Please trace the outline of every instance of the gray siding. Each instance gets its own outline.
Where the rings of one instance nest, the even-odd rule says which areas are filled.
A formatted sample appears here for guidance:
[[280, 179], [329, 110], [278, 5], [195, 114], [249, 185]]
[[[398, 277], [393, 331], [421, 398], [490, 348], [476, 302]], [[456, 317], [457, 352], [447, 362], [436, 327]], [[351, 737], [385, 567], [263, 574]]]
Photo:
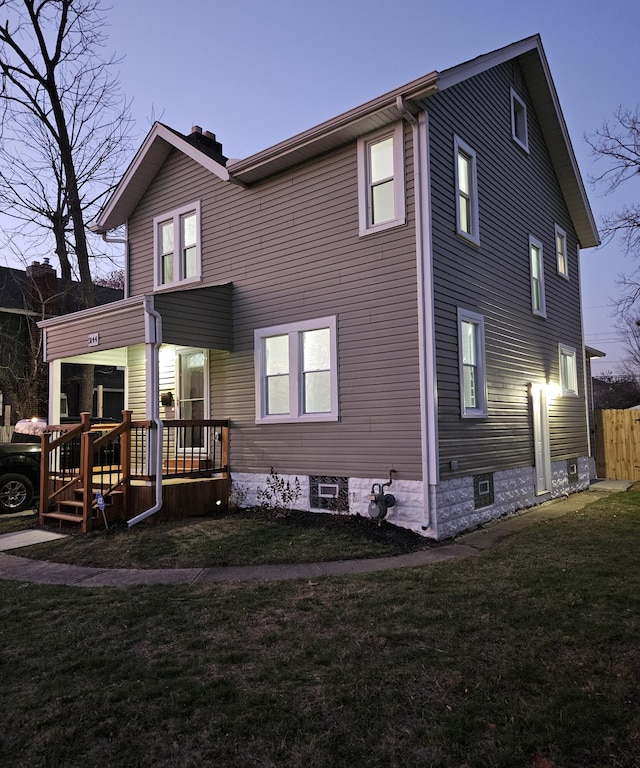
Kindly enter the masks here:
[[[47, 360], [117, 348], [145, 341], [145, 320], [142, 305], [137, 303], [124, 308], [92, 314], [85, 318], [74, 318], [73, 333], [69, 333], [68, 322], [62, 320], [46, 330], [47, 345], [46, 350]], [[89, 334], [99, 334], [99, 345], [88, 346]]]
[[160, 294], [154, 296], [154, 305], [162, 317], [162, 333], [163, 343], [191, 346], [209, 349], [232, 350], [231, 284], [221, 286]]
[[[558, 398], [551, 405], [550, 427], [553, 460], [587, 453], [579, 300], [579, 277], [576, 253], [577, 241], [532, 105], [516, 66], [508, 63], [458, 85], [428, 100], [432, 181], [435, 319], [441, 477], [534, 464], [529, 391], [530, 382], [559, 380], [558, 342], [576, 347], [580, 397]], [[480, 420], [461, 419], [460, 412], [456, 311], [458, 306], [476, 311], [485, 317], [488, 394], [488, 418]], [[476, 150], [481, 244], [478, 248], [455, 235], [454, 133]], [[543, 242], [547, 319], [531, 314], [529, 263], [529, 235]], [[529, 155], [510, 139], [510, 85], [528, 103]], [[570, 281], [558, 276], [556, 268], [555, 223], [567, 232]], [[450, 471], [453, 460], [458, 461], [458, 472]]]
[[[180, 154], [173, 152], [129, 221], [132, 293], [150, 292], [153, 286], [152, 255], [152, 217], [199, 198], [202, 206], [203, 286], [233, 283], [233, 351], [226, 355], [212, 355], [211, 374], [212, 417], [232, 419], [231, 470], [257, 472], [306, 473], [385, 477], [392, 466], [401, 480], [421, 478], [416, 266], [410, 130], [406, 130], [408, 225], [360, 239], [358, 232], [356, 142], [288, 173], [246, 190], [220, 181]], [[336, 314], [338, 331], [340, 422], [255, 426], [254, 396], [253, 329]]]

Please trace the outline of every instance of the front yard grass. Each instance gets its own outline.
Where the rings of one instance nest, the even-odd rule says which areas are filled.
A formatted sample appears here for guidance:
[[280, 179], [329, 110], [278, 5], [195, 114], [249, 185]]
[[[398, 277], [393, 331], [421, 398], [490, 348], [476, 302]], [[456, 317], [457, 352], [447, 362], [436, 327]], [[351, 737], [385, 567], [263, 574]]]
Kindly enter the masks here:
[[640, 568], [640, 492], [613, 495], [582, 510], [508, 537], [478, 557], [421, 568], [309, 581], [93, 589], [0, 582], [0, 698], [3, 715], [0, 742], [3, 764], [24, 768], [83, 768], [96, 765], [123, 768], [275, 767], [300, 768], [392, 767], [485, 768], [636, 768], [640, 763]]

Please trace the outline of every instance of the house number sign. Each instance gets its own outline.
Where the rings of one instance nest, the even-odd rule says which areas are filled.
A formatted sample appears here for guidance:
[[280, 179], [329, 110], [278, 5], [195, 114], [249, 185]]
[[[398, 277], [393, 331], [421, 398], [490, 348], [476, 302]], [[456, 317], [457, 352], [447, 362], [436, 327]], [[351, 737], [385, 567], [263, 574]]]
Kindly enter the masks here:
[[95, 346], [99, 345], [100, 342], [99, 333], [88, 334], [88, 346]]

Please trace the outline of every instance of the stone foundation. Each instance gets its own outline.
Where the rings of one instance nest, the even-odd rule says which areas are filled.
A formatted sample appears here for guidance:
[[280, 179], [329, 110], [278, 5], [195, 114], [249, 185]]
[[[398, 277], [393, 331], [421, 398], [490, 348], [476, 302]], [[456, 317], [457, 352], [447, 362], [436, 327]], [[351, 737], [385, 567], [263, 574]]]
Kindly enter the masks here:
[[576, 482], [569, 482], [566, 460], [552, 463], [552, 491], [546, 494], [535, 495], [535, 471], [533, 467], [517, 468], [493, 473], [493, 483], [494, 501], [491, 506], [476, 508], [474, 498], [473, 477], [458, 478], [440, 483], [437, 490], [437, 539], [448, 538], [509, 514], [534, 506], [554, 498], [589, 489], [590, 467], [589, 458], [581, 458], [577, 460], [578, 468], [578, 478]]
[[[493, 520], [539, 504], [547, 500], [589, 489], [591, 465], [588, 458], [582, 457], [577, 460], [577, 476], [570, 482], [567, 460], [552, 463], [552, 491], [538, 496], [535, 492], [535, 471], [533, 467], [518, 468], [482, 475], [483, 479], [491, 476], [493, 504], [478, 507], [478, 497], [474, 490], [474, 477], [470, 476], [443, 481], [437, 487], [435, 493], [435, 509], [431, 509], [431, 527], [425, 511], [425, 489], [421, 481], [395, 481], [383, 491], [395, 495], [396, 506], [388, 510], [385, 521], [415, 531], [421, 535], [441, 539], [449, 538]], [[241, 508], [260, 504], [260, 494], [269, 488], [270, 476], [265, 474], [233, 473], [232, 482], [231, 501]], [[348, 508], [335, 509], [336, 513], [355, 514], [368, 518], [368, 507], [373, 483], [385, 484], [389, 478], [348, 478]], [[302, 475], [280, 475], [279, 479], [294, 489], [297, 478], [301, 491], [291, 507], [295, 509], [332, 513], [333, 509], [313, 509], [310, 504], [310, 477]]]

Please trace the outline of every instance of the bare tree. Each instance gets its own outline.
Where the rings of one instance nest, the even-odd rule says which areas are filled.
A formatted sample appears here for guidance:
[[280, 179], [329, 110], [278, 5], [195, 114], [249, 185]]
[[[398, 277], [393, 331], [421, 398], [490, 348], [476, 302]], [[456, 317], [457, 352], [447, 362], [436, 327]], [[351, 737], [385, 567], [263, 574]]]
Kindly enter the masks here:
[[115, 269], [95, 279], [94, 281], [96, 285], [119, 290], [123, 290], [125, 285], [125, 274], [124, 269], [121, 268]]
[[[605, 122], [602, 127], [593, 134], [585, 137], [597, 161], [605, 162], [606, 166], [602, 172], [591, 177], [593, 184], [604, 189], [605, 194], [615, 193], [623, 185], [637, 197], [634, 202], [623, 204], [620, 209], [603, 217], [600, 229], [603, 242], [619, 237], [628, 255], [640, 260], [640, 204], [638, 200], [640, 173], [640, 114], [638, 106], [635, 110], [620, 108], [615, 113], [613, 120]], [[621, 276], [620, 280], [623, 290], [618, 305], [619, 314], [625, 317], [640, 297], [640, 266], [629, 275]]]
[[[128, 105], [121, 95], [113, 67], [117, 60], [103, 56], [105, 40], [102, 0], [0, 0], [0, 131], [0, 198], [4, 213], [14, 218], [20, 237], [30, 239], [32, 249], [54, 251], [59, 261], [63, 286], [69, 287], [75, 274], [81, 285], [85, 307], [95, 306], [95, 295], [91, 273], [92, 245], [85, 226], [95, 215], [101, 202], [115, 184], [130, 147], [131, 120]], [[90, 392], [85, 392], [84, 403], [89, 403]]]
[[13, 295], [21, 305], [0, 313], [0, 389], [3, 395], [3, 404], [11, 406], [14, 420], [38, 415], [45, 416], [47, 412], [46, 404], [48, 396], [47, 372], [42, 353], [42, 335], [36, 323], [46, 318], [57, 303], [58, 297], [43, 289], [44, 285], [38, 280], [24, 281], [24, 273], [19, 270], [3, 269], [0, 290], [4, 296]]

